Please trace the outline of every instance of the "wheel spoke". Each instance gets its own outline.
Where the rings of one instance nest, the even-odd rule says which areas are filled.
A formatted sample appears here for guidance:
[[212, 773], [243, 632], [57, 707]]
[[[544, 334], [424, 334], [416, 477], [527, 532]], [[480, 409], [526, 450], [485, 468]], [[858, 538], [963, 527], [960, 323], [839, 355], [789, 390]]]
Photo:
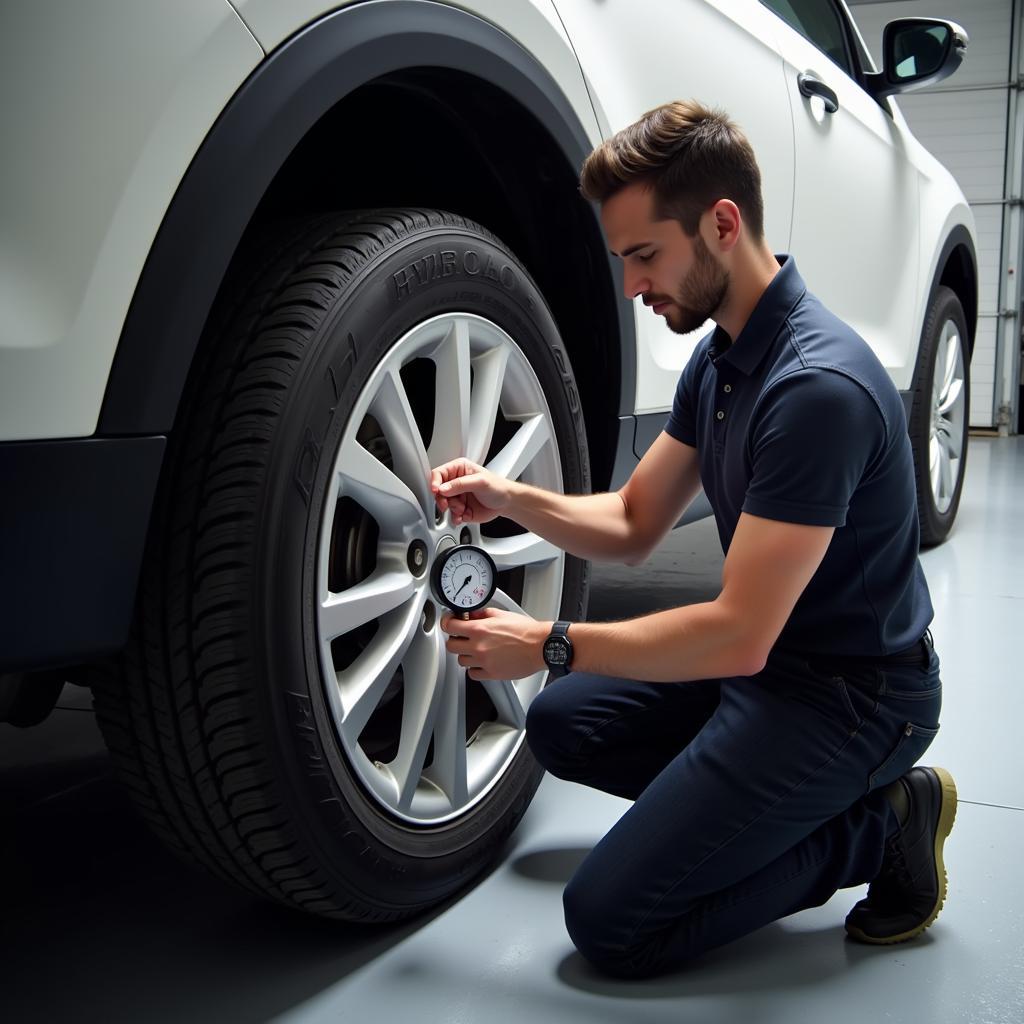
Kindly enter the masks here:
[[445, 659], [443, 678], [443, 696], [434, 731], [434, 757], [432, 765], [427, 774], [447, 796], [453, 809], [463, 806], [468, 798], [467, 740], [466, 731], [466, 693], [465, 670], [458, 665], [457, 657], [449, 654]]
[[940, 443], [949, 458], [955, 461], [961, 457], [963, 440], [961, 431], [951, 421], [943, 419], [940, 423], [937, 433]]
[[401, 377], [396, 369], [391, 369], [384, 376], [369, 408], [370, 412], [379, 422], [391, 451], [395, 475], [411, 490], [425, 515], [432, 512], [434, 502], [429, 485], [430, 463]]
[[407, 572], [391, 570], [378, 570], [362, 582], [340, 593], [331, 593], [321, 602], [319, 616], [320, 635], [322, 642], [328, 642], [398, 608], [415, 595], [414, 578]]
[[937, 436], [933, 436], [930, 441], [929, 446], [929, 468], [932, 491], [934, 496], [938, 499], [939, 493], [941, 466], [941, 446]]
[[518, 479], [533, 459], [551, 439], [550, 429], [543, 415], [538, 414], [525, 418], [516, 432], [500, 452], [499, 451], [486, 467], [493, 472], [509, 479]]
[[341, 724], [342, 737], [350, 746], [354, 747], [392, 679], [415, 635], [409, 625], [407, 616], [396, 617], [386, 638], [375, 637], [372, 646], [344, 673], [339, 674], [338, 683], [342, 701], [343, 717]]
[[945, 402], [953, 383], [956, 373], [960, 348], [960, 341], [957, 333], [953, 332], [946, 337], [945, 365], [940, 398], [940, 402]]
[[497, 711], [499, 722], [518, 731], [525, 728], [526, 710], [523, 706], [520, 696], [512, 680], [485, 680], [480, 682], [489, 695]]
[[339, 459], [339, 493], [350, 496], [366, 509], [381, 524], [387, 524], [392, 528], [412, 525], [422, 521], [423, 510], [417, 497], [409, 487], [393, 472], [359, 443], [353, 440], [346, 445]]
[[950, 481], [951, 471], [949, 454], [943, 438], [938, 432], [931, 440], [931, 477], [933, 494], [940, 512], [944, 508], [951, 491]]
[[562, 554], [559, 548], [532, 532], [503, 538], [483, 538], [484, 546], [494, 561], [498, 570], [501, 571], [553, 561]]
[[492, 597], [490, 604], [497, 608], [517, 614], [523, 615], [527, 614], [524, 609], [503, 590], [498, 587]]
[[956, 378], [945, 392], [943, 397], [938, 407], [938, 412], [943, 416], [949, 418], [953, 409], [957, 406], [963, 393], [963, 382], [962, 378]]
[[472, 405], [466, 456], [472, 461], [481, 463], [488, 453], [500, 404], [502, 389], [510, 351], [506, 345], [500, 345], [477, 357], [473, 363], [475, 377], [472, 398]]
[[948, 451], [940, 442], [939, 458], [940, 466], [940, 497], [945, 508], [952, 495], [953, 484], [952, 479], [952, 466]]
[[471, 382], [471, 367], [468, 322], [460, 317], [454, 321], [450, 330], [435, 352], [436, 378], [434, 409], [434, 425], [428, 457], [430, 468], [466, 454], [470, 432]]
[[404, 681], [404, 703], [399, 748], [395, 758], [389, 766], [397, 782], [399, 791], [398, 808], [408, 812], [423, 770], [423, 766], [445, 691], [443, 674], [446, 658], [438, 631], [428, 633], [418, 632], [402, 661]]
[[[519, 692], [534, 693], [540, 690], [543, 680], [544, 672], [535, 672], [534, 674], [512, 681], [506, 679], [488, 680], [483, 684], [498, 713], [498, 719], [502, 724], [514, 729], [523, 729], [526, 725], [526, 710]], [[527, 614], [504, 590], [496, 590], [495, 595], [490, 601], [495, 607], [521, 615]]]

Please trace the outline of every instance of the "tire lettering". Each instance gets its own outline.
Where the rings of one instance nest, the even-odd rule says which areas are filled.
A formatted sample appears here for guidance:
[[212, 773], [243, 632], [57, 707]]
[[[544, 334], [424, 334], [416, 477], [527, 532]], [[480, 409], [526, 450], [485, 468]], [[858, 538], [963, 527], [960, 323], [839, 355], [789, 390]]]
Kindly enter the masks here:
[[399, 301], [409, 298], [415, 289], [432, 281], [447, 278], [460, 272], [470, 278], [480, 276], [499, 283], [508, 291], [514, 291], [518, 283], [517, 272], [511, 264], [499, 262], [493, 255], [487, 255], [485, 260], [476, 250], [469, 249], [462, 253], [461, 260], [456, 250], [441, 250], [427, 254], [397, 270], [391, 277], [394, 298]]
[[320, 458], [321, 446], [316, 440], [311, 430], [307, 426], [302, 448], [295, 467], [294, 481], [306, 503], [310, 500], [316, 469]]
[[298, 733], [298, 738], [305, 748], [304, 760], [306, 771], [321, 772], [324, 767], [324, 760], [320, 749], [320, 745], [310, 700], [307, 696], [289, 690], [288, 695], [291, 700], [293, 711], [293, 723]]

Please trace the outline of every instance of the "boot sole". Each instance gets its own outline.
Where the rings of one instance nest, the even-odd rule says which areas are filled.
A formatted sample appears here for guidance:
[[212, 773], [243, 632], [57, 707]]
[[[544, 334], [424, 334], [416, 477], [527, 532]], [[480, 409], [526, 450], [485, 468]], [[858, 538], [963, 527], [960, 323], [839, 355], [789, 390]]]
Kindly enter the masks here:
[[924, 932], [937, 918], [945, 902], [948, 880], [943, 858], [943, 846], [953, 827], [957, 808], [957, 792], [955, 783], [950, 773], [944, 769], [933, 766], [932, 770], [939, 780], [941, 797], [940, 812], [934, 840], [934, 848], [938, 889], [938, 896], [932, 911], [924, 921], [907, 931], [889, 936], [871, 936], [855, 926], [847, 926], [846, 930], [851, 937], [868, 944], [887, 945], [909, 941]]

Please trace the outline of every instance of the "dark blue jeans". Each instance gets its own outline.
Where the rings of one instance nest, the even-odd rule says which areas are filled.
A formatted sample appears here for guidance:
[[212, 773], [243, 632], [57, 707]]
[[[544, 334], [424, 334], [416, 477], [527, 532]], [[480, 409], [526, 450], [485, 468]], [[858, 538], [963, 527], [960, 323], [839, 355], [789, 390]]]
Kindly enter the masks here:
[[817, 661], [776, 653], [758, 676], [682, 683], [650, 683], [574, 672], [550, 684], [532, 701], [527, 718], [527, 741], [538, 760], [551, 774], [635, 801], [579, 867], [563, 893], [566, 927], [579, 952], [600, 970], [621, 977], [647, 977], [679, 967], [701, 953], [796, 911], [823, 904], [839, 889], [871, 881], [880, 869], [886, 836], [896, 828], [895, 816], [880, 789], [914, 766], [937, 733], [941, 693], [938, 656], [927, 650], [917, 665], [884, 666]]

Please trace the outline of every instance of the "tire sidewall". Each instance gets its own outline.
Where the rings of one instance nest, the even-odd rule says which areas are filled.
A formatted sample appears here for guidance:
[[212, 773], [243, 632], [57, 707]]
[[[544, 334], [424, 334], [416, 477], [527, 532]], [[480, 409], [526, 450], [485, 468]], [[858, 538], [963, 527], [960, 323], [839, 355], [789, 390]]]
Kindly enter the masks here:
[[[447, 312], [475, 313], [497, 323], [520, 345], [537, 374], [547, 398], [559, 447], [565, 491], [589, 491], [589, 472], [582, 409], [569, 361], [543, 297], [516, 259], [481, 230], [432, 227], [395, 238], [346, 285], [322, 323], [288, 398], [274, 444], [265, 537], [268, 547], [259, 561], [270, 567], [267, 590], [256, 606], [267, 610], [262, 635], [268, 638], [270, 679], [286, 681], [275, 715], [284, 771], [289, 774], [293, 796], [306, 804], [304, 817], [324, 846], [340, 835], [360, 848], [360, 862], [371, 867], [366, 880], [379, 888], [383, 868], [391, 885], [401, 886], [414, 862], [416, 892], [451, 890], [452, 875], [470, 875], [478, 867], [483, 848], [497, 847], [521, 816], [542, 775], [524, 742], [500, 783], [460, 818], [437, 827], [411, 827], [388, 815], [363, 788], [338, 743], [321, 675], [317, 633], [317, 559], [323, 507], [337, 452], [353, 406], [381, 359], [404, 334], [423, 321]], [[585, 610], [585, 563], [566, 557], [562, 615], [581, 617]]]
[[[913, 388], [912, 412], [909, 427], [914, 459], [922, 546], [932, 546], [942, 542], [948, 534], [957, 515], [965, 475], [967, 455], [967, 436], [969, 425], [969, 355], [966, 317], [959, 299], [950, 288], [939, 286], [926, 317]], [[938, 355], [938, 344], [944, 325], [951, 320], [956, 322], [964, 367], [964, 434], [959, 476], [949, 508], [943, 514], [936, 506], [930, 478], [929, 453], [935, 365]]]

